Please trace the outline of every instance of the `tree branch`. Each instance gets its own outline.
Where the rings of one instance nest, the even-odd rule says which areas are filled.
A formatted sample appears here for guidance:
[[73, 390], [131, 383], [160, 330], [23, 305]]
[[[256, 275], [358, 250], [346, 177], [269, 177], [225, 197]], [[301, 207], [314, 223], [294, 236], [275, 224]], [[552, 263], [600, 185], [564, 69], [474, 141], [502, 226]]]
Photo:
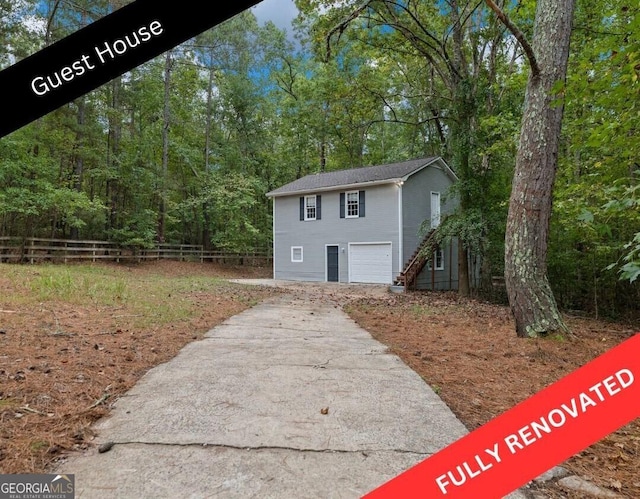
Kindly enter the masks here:
[[[403, 34], [411, 43], [412, 45], [424, 55], [426, 55], [426, 51], [415, 42], [420, 42], [425, 45], [439, 57], [444, 61], [451, 73], [458, 77], [459, 75], [458, 70], [452, 62], [446, 48], [446, 44], [441, 41], [422, 24], [417, 15], [410, 10], [408, 5], [393, 1], [385, 1], [386, 10], [396, 19], [394, 23], [387, 23], [392, 27]], [[398, 18], [390, 7], [390, 5], [397, 9], [403, 10], [420, 30], [429, 38], [433, 41], [434, 45], [424, 39], [407, 27], [401, 25]], [[444, 81], [449, 81], [446, 77], [441, 74]]]
[[331, 49], [331, 41], [334, 35], [338, 33], [337, 41], [339, 42], [342, 35], [351, 22], [355, 20], [369, 7], [371, 0], [368, 0], [363, 3], [346, 18], [342, 20], [339, 24], [329, 31], [326, 37], [326, 60], [328, 61], [331, 57], [332, 50]]
[[417, 121], [409, 121], [401, 119], [377, 119], [367, 122], [367, 125], [370, 125], [384, 123], [390, 123], [406, 125], [413, 126], [419, 126], [435, 121], [440, 123], [441, 117], [437, 116], [439, 117], [434, 117], [421, 119]]
[[511, 32], [521, 45], [529, 61], [532, 73], [532, 77], [535, 78], [539, 77], [540, 73], [540, 69], [538, 64], [532, 47], [529, 43], [524, 34], [495, 3], [493, 0], [484, 0], [488, 6]]
[[57, 11], [60, 5], [61, 0], [57, 0], [54, 5], [48, 18], [45, 34], [45, 46], [49, 46], [51, 42], [52, 28], [53, 22]]

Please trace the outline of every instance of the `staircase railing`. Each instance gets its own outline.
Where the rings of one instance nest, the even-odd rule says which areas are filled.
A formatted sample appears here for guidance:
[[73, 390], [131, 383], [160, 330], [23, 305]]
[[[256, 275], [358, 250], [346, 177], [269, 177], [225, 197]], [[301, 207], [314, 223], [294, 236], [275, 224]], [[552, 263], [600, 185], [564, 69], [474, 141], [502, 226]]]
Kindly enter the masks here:
[[437, 248], [437, 244], [435, 240], [435, 230], [431, 230], [423, 240], [411, 259], [404, 268], [396, 280], [396, 282], [403, 285], [405, 290], [414, 289], [417, 282], [417, 277], [423, 269], [426, 264], [432, 257], [432, 253]]

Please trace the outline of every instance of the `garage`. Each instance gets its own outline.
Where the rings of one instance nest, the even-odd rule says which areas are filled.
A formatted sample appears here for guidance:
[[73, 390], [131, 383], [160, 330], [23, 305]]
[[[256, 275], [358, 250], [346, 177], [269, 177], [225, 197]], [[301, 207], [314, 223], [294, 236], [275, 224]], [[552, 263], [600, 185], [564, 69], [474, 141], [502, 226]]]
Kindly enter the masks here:
[[355, 283], [368, 283], [391, 284], [393, 276], [392, 273], [392, 247], [391, 243], [351, 243], [349, 246], [349, 281]]

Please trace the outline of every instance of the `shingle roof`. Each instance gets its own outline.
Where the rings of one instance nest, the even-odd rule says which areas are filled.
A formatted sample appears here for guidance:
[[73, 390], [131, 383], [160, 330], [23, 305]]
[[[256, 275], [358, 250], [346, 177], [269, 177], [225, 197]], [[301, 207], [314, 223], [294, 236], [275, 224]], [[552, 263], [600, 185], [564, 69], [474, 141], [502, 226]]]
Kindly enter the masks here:
[[283, 186], [268, 193], [267, 196], [272, 197], [302, 192], [310, 192], [316, 190], [325, 190], [333, 187], [352, 186], [374, 182], [381, 182], [399, 180], [404, 178], [438, 159], [437, 157], [428, 157], [390, 164], [335, 171], [331, 172], [308, 175]]

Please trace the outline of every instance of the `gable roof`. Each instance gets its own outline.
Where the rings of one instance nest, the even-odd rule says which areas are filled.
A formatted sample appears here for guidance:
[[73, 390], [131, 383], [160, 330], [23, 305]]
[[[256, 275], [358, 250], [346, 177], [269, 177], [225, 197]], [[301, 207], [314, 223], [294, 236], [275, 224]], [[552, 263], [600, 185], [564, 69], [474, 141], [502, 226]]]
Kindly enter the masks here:
[[337, 188], [354, 187], [391, 183], [404, 181], [410, 176], [428, 166], [440, 161], [444, 170], [453, 180], [457, 180], [455, 174], [440, 157], [427, 157], [397, 163], [358, 168], [308, 175], [267, 193], [267, 197], [275, 197], [321, 191], [333, 190]]

